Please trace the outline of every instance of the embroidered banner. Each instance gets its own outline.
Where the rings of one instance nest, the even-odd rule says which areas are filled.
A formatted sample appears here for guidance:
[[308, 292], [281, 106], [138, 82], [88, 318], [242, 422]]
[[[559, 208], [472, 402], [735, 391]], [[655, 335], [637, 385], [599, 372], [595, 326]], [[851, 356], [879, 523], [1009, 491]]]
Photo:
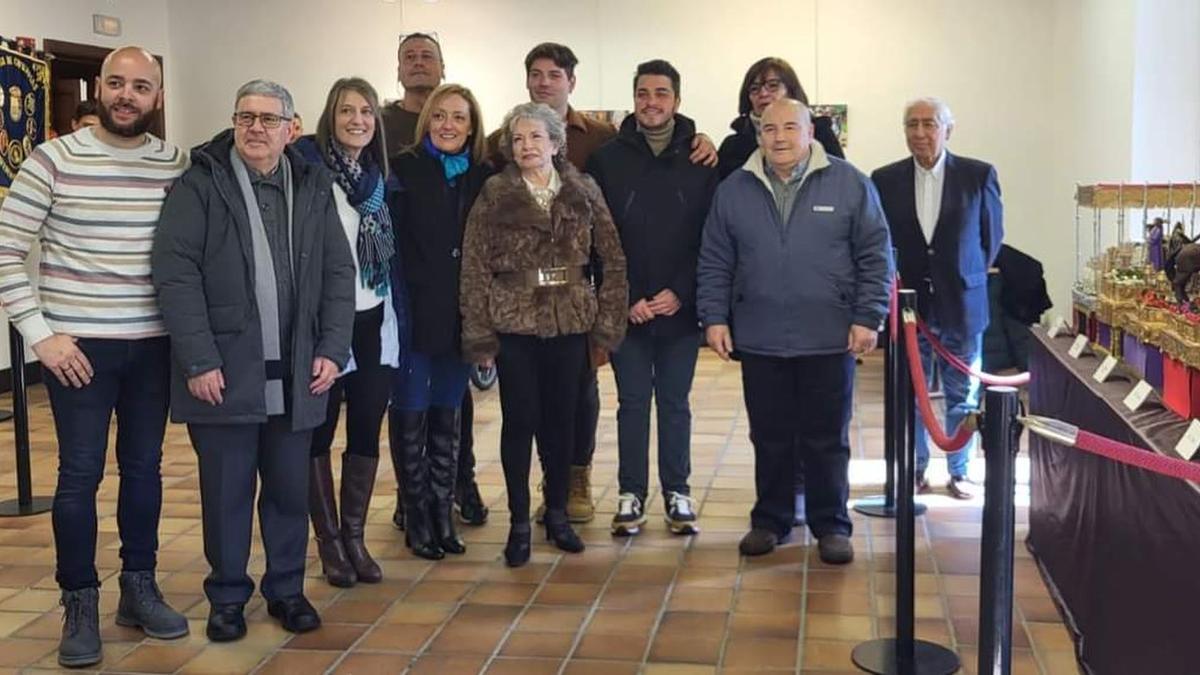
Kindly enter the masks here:
[[50, 119], [49, 113], [51, 80], [49, 63], [30, 54], [19, 51], [6, 41], [0, 40], [0, 145], [0, 199], [4, 198], [22, 163], [34, 147], [46, 139], [46, 126]]

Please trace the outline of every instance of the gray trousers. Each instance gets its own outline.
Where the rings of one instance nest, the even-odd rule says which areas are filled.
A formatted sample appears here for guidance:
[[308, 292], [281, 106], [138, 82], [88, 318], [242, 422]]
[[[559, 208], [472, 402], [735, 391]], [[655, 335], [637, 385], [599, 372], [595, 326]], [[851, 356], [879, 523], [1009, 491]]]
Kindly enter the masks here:
[[261, 591], [268, 602], [302, 593], [308, 533], [308, 464], [312, 431], [291, 431], [289, 416], [274, 416], [264, 424], [234, 424], [228, 425], [188, 424], [188, 432], [198, 456], [205, 556], [212, 570], [203, 585], [211, 605], [244, 604], [250, 599], [255, 585], [247, 574], [257, 482], [261, 478], [262, 490], [257, 503], [261, 533], [266, 557], [266, 569], [261, 582]]

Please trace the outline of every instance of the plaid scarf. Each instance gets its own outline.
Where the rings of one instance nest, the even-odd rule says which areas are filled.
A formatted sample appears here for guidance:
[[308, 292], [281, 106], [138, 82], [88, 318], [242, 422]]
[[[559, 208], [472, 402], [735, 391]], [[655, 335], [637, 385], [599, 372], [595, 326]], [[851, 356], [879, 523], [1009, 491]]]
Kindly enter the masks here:
[[[347, 155], [336, 142], [330, 142], [327, 152], [328, 165], [333, 168], [337, 182], [344, 190], [351, 205], [355, 207], [360, 217], [356, 248], [361, 282], [365, 288], [373, 290], [378, 297], [388, 296], [390, 282], [390, 262], [395, 250], [393, 226], [385, 199], [385, 186], [381, 170], [375, 163], [356, 160]], [[362, 154], [359, 159], [368, 159], [370, 155]]]

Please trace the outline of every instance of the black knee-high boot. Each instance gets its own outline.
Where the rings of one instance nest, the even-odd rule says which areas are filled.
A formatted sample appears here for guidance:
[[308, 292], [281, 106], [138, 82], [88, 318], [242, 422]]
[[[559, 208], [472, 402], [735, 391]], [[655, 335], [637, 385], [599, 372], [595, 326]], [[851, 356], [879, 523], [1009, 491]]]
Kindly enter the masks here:
[[433, 522], [435, 539], [444, 552], [457, 554], [464, 553], [466, 549], [455, 529], [453, 514], [455, 478], [457, 473], [460, 431], [459, 409], [434, 407], [428, 411], [429, 436], [430, 444], [427, 451]]

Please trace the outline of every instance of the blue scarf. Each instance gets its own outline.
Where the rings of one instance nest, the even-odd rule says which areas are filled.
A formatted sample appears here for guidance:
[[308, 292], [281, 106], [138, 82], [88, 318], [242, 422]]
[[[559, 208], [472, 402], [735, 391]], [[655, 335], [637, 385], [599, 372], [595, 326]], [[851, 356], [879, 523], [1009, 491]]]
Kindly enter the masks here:
[[442, 163], [445, 179], [453, 185], [456, 178], [470, 170], [470, 150], [467, 146], [457, 154], [447, 154], [440, 150], [433, 144], [431, 137], [427, 135], [423, 140], [423, 146], [428, 153]]

